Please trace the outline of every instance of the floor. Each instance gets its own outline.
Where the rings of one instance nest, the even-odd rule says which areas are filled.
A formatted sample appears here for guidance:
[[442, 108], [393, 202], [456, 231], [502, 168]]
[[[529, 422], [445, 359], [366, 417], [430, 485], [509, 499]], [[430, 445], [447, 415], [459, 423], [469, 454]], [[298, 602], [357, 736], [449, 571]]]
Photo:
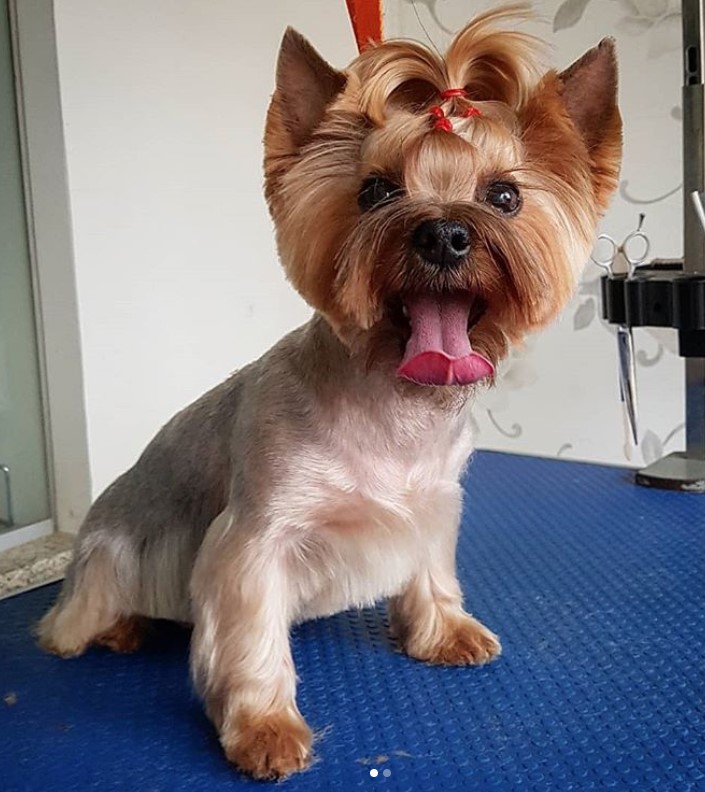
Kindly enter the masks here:
[[71, 557], [74, 536], [68, 534], [55, 532], [50, 534], [0, 552], [0, 599], [61, 579], [64, 575]]
[[[467, 477], [467, 504], [459, 548], [459, 571], [469, 608], [503, 637], [504, 653], [498, 662], [478, 670], [430, 668], [396, 653], [386, 634], [384, 610], [353, 612], [301, 626], [292, 638], [300, 680], [299, 707], [319, 734], [316, 764], [307, 772], [285, 782], [285, 790], [538, 790], [705, 790], [705, 497], [636, 488], [622, 469], [483, 453], [476, 456]], [[55, 584], [0, 602], [0, 787], [4, 790], [103, 790], [216, 792], [263, 785], [242, 778], [222, 759], [216, 738], [188, 685], [187, 632], [164, 624], [149, 645], [136, 656], [119, 656], [97, 650], [70, 662], [42, 655], [34, 646], [28, 630], [57, 594]]]

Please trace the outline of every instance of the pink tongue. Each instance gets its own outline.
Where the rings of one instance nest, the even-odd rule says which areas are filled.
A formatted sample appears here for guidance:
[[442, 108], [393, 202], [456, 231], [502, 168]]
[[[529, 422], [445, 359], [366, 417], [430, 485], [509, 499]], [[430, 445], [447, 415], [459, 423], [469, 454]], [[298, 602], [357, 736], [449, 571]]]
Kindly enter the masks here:
[[447, 295], [427, 295], [410, 297], [405, 302], [411, 326], [411, 332], [401, 364], [397, 371], [397, 376], [425, 385], [468, 385], [491, 375], [494, 371], [493, 363], [472, 350], [468, 337], [467, 326], [471, 302], [470, 297], [459, 294]]

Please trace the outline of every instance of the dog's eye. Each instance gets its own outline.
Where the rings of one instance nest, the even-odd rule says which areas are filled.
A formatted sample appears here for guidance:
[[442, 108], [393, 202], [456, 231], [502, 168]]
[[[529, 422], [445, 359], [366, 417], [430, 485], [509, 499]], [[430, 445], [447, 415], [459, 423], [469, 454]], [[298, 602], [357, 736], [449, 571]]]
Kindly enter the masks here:
[[377, 176], [372, 176], [364, 181], [358, 197], [358, 203], [361, 210], [366, 211], [377, 208], [399, 198], [403, 193], [402, 188], [398, 185], [383, 177]]
[[514, 184], [503, 182], [495, 182], [488, 187], [485, 197], [485, 201], [504, 214], [510, 215], [516, 213], [519, 209], [521, 205], [521, 197], [518, 189]]

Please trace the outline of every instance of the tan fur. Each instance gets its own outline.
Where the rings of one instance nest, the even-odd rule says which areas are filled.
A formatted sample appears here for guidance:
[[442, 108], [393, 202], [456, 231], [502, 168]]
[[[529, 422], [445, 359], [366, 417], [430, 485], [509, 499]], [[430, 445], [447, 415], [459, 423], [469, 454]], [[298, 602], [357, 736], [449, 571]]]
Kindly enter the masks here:
[[300, 715], [293, 715], [287, 712], [269, 712], [264, 715], [252, 715], [245, 713], [239, 714], [237, 725], [233, 732], [236, 738], [230, 743], [227, 734], [220, 738], [227, 758], [247, 773], [260, 780], [270, 780], [285, 777], [306, 767], [310, 759], [312, 733]]
[[148, 629], [149, 622], [145, 617], [134, 616], [121, 617], [105, 632], [96, 636], [93, 643], [107, 648], [118, 653], [133, 653], [141, 648]]
[[[349, 67], [348, 76], [356, 91], [356, 110], [366, 115], [378, 126], [384, 125], [399, 107], [416, 113], [425, 106], [439, 103], [437, 95], [448, 88], [465, 87], [468, 91], [468, 100], [474, 103], [490, 102], [514, 108], [524, 101], [541, 74], [542, 58], [545, 45], [541, 40], [522, 32], [504, 29], [498, 34], [498, 25], [532, 17], [526, 5], [516, 4], [490, 10], [476, 17], [454, 38], [443, 58], [424, 45], [408, 41], [392, 41], [366, 50]], [[458, 114], [469, 102], [464, 99], [450, 99], [444, 105]], [[351, 98], [349, 89], [341, 100], [342, 107]]]
[[[528, 333], [550, 322], [569, 299], [590, 249], [596, 223], [616, 185], [621, 151], [621, 124], [616, 104], [616, 65], [612, 41], [604, 41], [565, 72], [544, 71], [538, 41], [503, 26], [528, 12], [519, 5], [482, 14], [459, 33], [444, 57], [419, 44], [396, 40], [368, 49], [342, 73], [327, 65], [297, 32], [285, 33], [265, 134], [265, 192], [275, 224], [279, 252], [288, 278], [316, 311], [311, 321], [173, 418], [154, 438], [135, 465], [98, 497], [79, 534], [75, 559], [59, 600], [39, 625], [42, 646], [63, 655], [80, 654], [92, 642], [127, 651], [138, 646], [143, 616], [194, 622], [190, 669], [228, 759], [256, 778], [280, 778], [305, 767], [311, 758], [311, 733], [296, 706], [296, 674], [289, 644], [289, 629], [298, 622], [389, 599], [391, 626], [403, 649], [416, 659], [439, 664], [483, 664], [500, 654], [499, 639], [464, 610], [454, 564], [462, 499], [460, 479], [473, 447], [472, 386], [421, 386], [396, 375], [411, 329], [404, 312], [409, 296], [461, 297], [472, 303], [467, 322], [472, 348], [496, 363]], [[467, 230], [471, 243], [453, 267], [437, 268], [413, 246], [414, 231], [427, 221], [455, 222]], [[393, 199], [368, 211], [358, 200], [371, 175], [398, 185]], [[488, 200], [488, 187], [497, 182], [513, 184], [522, 196], [517, 212], [504, 214]], [[431, 108], [439, 104], [452, 132], [435, 128]], [[466, 96], [444, 99], [437, 94], [449, 88], [465, 88]]]
[[[45, 650], [64, 657], [81, 655], [87, 648], [133, 612], [134, 604], [131, 597], [125, 593], [130, 587], [129, 579], [134, 577], [134, 569], [122, 571], [120, 567], [126, 560], [123, 543], [116, 542], [110, 547], [98, 545], [93, 535], [76, 550], [73, 563], [67, 574], [67, 580], [60, 599], [38, 624], [37, 633], [40, 644]], [[86, 554], [90, 554], [91, 562], [86, 568], [81, 587], [71, 590], [72, 571]]]

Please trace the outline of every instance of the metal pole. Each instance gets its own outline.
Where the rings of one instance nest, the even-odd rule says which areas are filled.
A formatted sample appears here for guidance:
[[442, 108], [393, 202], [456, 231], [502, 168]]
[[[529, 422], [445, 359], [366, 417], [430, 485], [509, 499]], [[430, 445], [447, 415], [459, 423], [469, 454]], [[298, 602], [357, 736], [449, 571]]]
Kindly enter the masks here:
[[[696, 190], [705, 200], [705, 87], [703, 83], [705, 75], [705, 19], [704, 0], [683, 0], [682, 7], [683, 50], [684, 58], [683, 112], [684, 232], [684, 272], [705, 274], [705, 231], [701, 226], [692, 204], [691, 193]], [[686, 457], [705, 461], [705, 358], [686, 358]]]
[[0, 473], [2, 473], [4, 479], [7, 516], [6, 520], [0, 519], [0, 524], [4, 525], [6, 528], [10, 528], [14, 527], [15, 523], [14, 511], [12, 498], [11, 477], [10, 468], [6, 465], [0, 463]]

